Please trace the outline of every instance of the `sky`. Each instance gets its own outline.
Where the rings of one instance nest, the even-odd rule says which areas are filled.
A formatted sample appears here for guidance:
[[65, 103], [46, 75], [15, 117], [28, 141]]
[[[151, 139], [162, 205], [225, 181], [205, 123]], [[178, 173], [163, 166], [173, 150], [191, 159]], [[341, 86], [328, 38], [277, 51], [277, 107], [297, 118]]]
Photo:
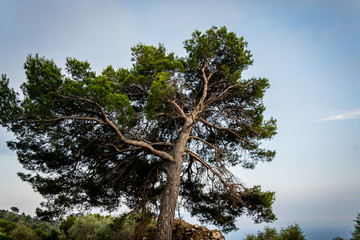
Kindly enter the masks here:
[[[295, 223], [299, 224], [308, 240], [331, 239], [336, 236], [348, 237], [354, 226], [353, 221], [360, 210], [360, 110], [360, 0], [303, 0], [295, 1], [275, 0], [271, 1], [259, 0], [248, 1], [242, 0], [212, 0], [154, 1], [136, 0], [131, 1], [113, 0], [31, 0], [0, 0], [0, 74], [7, 74], [11, 86], [18, 90], [25, 77], [23, 65], [28, 54], [38, 54], [54, 60], [59, 66], [64, 67], [66, 56], [89, 61], [93, 69], [99, 72], [107, 66], [131, 68], [130, 48], [139, 42], [151, 45], [164, 44], [167, 50], [184, 57], [183, 41], [190, 38], [194, 30], [204, 31], [212, 26], [224, 26], [248, 42], [248, 48], [253, 54], [254, 64], [244, 73], [244, 77], [267, 77], [271, 85], [265, 96], [266, 118], [277, 118], [278, 134], [271, 140], [262, 144], [278, 152], [272, 163], [261, 163], [253, 170], [246, 170], [236, 167], [232, 169], [236, 176], [248, 186], [261, 185], [263, 190], [276, 191], [274, 210], [278, 220], [271, 224], [254, 224], [251, 219], [241, 217], [237, 223], [240, 230], [226, 235], [227, 240], [240, 239], [267, 226], [281, 228]], [[15, 174], [23, 170], [14, 153], [7, 148], [6, 142], [14, 137], [4, 129], [0, 127], [0, 209], [9, 209], [14, 205], [27, 214], [33, 215], [42, 198], [28, 184], [21, 181]], [[195, 224], [196, 219], [189, 217], [185, 212], [184, 217]]]

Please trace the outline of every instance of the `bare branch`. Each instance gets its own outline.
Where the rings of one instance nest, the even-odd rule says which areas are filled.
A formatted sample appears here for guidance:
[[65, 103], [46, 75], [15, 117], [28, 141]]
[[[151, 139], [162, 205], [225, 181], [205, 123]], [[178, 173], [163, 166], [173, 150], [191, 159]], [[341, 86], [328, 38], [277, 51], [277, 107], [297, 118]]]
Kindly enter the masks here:
[[196, 154], [190, 150], [186, 148], [185, 151], [187, 153], [192, 157], [199, 162], [204, 166], [214, 175], [215, 175], [224, 186], [224, 187], [228, 189], [237, 200], [243, 204], [244, 204], [243, 200], [241, 198], [240, 194], [239, 194], [241, 190], [238, 188], [240, 187], [245, 190], [249, 190], [241, 184], [234, 181], [234, 178], [230, 171], [224, 168], [222, 171], [222, 174], [226, 173], [225, 172], [229, 175], [228, 179], [224, 179], [220, 173], [219, 173]]
[[209, 126], [218, 130], [226, 131], [231, 133], [237, 137], [245, 141], [250, 144], [255, 146], [257, 147], [259, 146], [255, 143], [249, 140], [244, 138], [231, 129], [218, 126], [215, 125], [201, 118], [199, 118], [199, 121], [203, 123], [208, 126]]
[[[232, 158], [225, 154], [225, 152], [214, 145], [199, 137], [194, 136], [190, 136], [191, 139], [195, 139], [200, 141], [204, 143], [212, 148], [218, 152], [222, 155], [229, 159], [230, 161], [234, 160]], [[223, 165], [221, 161], [220, 163], [222, 165]]]
[[207, 101], [206, 101], [205, 105], [208, 105], [216, 101], [221, 99], [229, 90], [233, 88], [240, 87], [244, 88], [250, 85], [252, 83], [250, 82], [244, 85], [240, 84], [238, 84], [232, 85], [228, 87], [221, 93], [217, 96], [212, 97]]

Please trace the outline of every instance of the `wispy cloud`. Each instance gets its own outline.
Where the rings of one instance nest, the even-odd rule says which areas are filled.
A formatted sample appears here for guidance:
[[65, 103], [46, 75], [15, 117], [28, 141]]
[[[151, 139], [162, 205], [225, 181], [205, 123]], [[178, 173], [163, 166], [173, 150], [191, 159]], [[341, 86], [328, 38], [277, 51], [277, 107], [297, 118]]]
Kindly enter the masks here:
[[336, 115], [331, 116], [327, 118], [320, 120], [321, 121], [339, 120], [351, 119], [355, 119], [360, 118], [360, 109], [356, 109], [352, 111], [351, 111]]

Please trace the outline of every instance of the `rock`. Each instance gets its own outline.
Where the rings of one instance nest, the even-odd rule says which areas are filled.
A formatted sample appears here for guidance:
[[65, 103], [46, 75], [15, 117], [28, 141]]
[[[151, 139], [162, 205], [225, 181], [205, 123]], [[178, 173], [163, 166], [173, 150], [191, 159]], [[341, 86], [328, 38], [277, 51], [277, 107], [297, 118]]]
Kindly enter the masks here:
[[220, 239], [222, 236], [220, 232], [219, 231], [216, 231], [212, 232], [212, 237], [216, 239]]
[[[173, 230], [173, 240], [225, 240], [225, 239], [224, 235], [223, 237], [220, 231], [216, 229], [214, 230], [210, 230], [203, 226], [201, 226], [197, 224], [192, 225], [183, 220], [179, 219], [175, 219], [174, 221]], [[143, 240], [155, 240], [154, 236], [155, 234], [156, 225], [153, 225], [155, 226], [149, 228], [145, 234]]]

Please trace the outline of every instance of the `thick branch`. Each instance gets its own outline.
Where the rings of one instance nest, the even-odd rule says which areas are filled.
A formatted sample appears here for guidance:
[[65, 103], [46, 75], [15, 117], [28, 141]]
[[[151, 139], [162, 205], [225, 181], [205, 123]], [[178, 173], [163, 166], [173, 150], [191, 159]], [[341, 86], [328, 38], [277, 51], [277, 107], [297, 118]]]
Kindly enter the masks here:
[[208, 84], [212, 76], [219, 70], [220, 66], [217, 68], [207, 76], [205, 71], [213, 57], [212, 57], [208, 59], [205, 64], [201, 69], [203, 81], [203, 92], [201, 97], [196, 107], [196, 110], [195, 115], [202, 111], [204, 103], [208, 93]]
[[202, 108], [202, 106], [206, 98], [208, 89], [208, 83], [209, 79], [206, 75], [205, 70], [210, 62], [212, 58], [210, 58], [205, 64], [201, 70], [202, 74], [203, 82], [203, 91], [202, 96], [199, 101], [196, 107], [196, 112], [200, 112]]
[[121, 132], [114, 123], [110, 121], [106, 115], [104, 115], [104, 119], [107, 124], [115, 131], [115, 133], [121, 141], [127, 144], [140, 147], [145, 148], [149, 150], [154, 154], [158, 156], [163, 159], [170, 161], [174, 161], [174, 160], [173, 156], [166, 152], [157, 150], [151, 146], [152, 145], [143, 141], [137, 141], [125, 138], [122, 134]]
[[169, 153], [162, 151], [157, 150], [151, 146], [152, 145], [143, 141], [137, 141], [125, 138], [117, 126], [111, 121], [110, 121], [100, 104], [92, 100], [80, 97], [74, 96], [60, 96], [67, 99], [68, 99], [84, 101], [92, 104], [96, 105], [101, 113], [102, 116], [104, 121], [104, 124], [108, 125], [112, 128], [119, 139], [123, 142], [127, 144], [139, 147], [145, 148], [149, 150], [154, 154], [158, 156], [163, 159], [170, 161], [174, 161], [174, 158]]
[[181, 117], [186, 118], [186, 115], [181, 107], [173, 100], [169, 100], [166, 102], [170, 103], [175, 109], [177, 113], [178, 112], [179, 113]]

